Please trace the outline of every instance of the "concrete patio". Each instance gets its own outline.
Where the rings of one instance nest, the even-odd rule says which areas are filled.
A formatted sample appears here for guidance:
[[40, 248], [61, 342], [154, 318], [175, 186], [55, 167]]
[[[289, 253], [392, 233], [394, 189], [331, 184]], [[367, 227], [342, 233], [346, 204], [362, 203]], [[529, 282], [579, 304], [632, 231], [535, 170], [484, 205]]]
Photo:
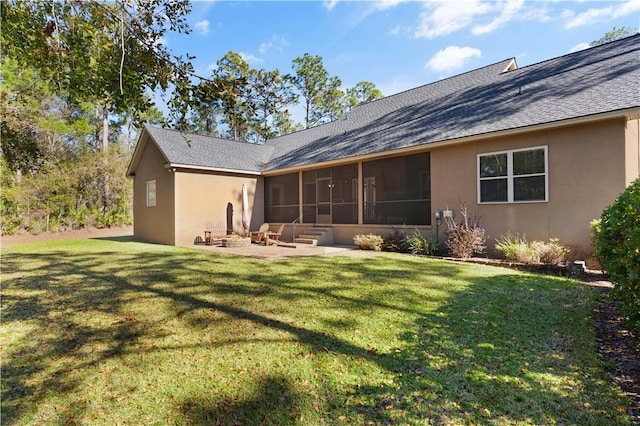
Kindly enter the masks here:
[[273, 260], [291, 257], [318, 256], [344, 256], [361, 258], [366, 257], [373, 257], [382, 253], [359, 249], [355, 246], [313, 246], [306, 244], [298, 244], [286, 243], [286, 245], [271, 245], [267, 246], [258, 244], [252, 244], [246, 247], [230, 247], [199, 245], [190, 245], [186, 247], [240, 256], [250, 257], [268, 260]]

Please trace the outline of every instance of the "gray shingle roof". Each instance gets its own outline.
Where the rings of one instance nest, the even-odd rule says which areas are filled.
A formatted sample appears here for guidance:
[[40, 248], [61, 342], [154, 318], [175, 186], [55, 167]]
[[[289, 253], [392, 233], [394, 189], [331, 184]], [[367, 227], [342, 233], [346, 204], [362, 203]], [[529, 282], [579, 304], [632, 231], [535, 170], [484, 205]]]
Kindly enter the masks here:
[[355, 108], [343, 119], [273, 139], [261, 146], [190, 134], [186, 135], [193, 142], [190, 149], [179, 132], [147, 127], [169, 161], [175, 163], [251, 171], [274, 170], [323, 162], [473, 136], [640, 107], [640, 35], [510, 71], [505, 71], [511, 59], [381, 99]]
[[264, 164], [270, 158], [273, 148], [269, 146], [234, 141], [213, 137], [159, 128], [147, 125], [146, 129], [170, 164], [230, 170], [239, 170], [253, 172], [261, 172]]

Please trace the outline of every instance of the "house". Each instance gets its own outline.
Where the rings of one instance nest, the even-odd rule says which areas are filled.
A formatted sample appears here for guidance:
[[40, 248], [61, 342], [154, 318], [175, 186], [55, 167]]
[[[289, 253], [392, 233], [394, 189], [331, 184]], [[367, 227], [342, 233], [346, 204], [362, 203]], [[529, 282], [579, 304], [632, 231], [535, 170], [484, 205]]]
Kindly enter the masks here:
[[351, 244], [355, 233], [385, 234], [404, 225], [410, 233], [415, 229], [442, 241], [445, 230], [437, 216], [456, 214], [462, 201], [470, 213], [477, 215], [491, 242], [508, 233], [525, 235], [530, 240], [556, 238], [573, 249], [572, 257], [585, 259], [592, 253], [589, 225], [640, 173], [640, 39], [638, 35], [520, 68], [513, 58], [358, 106], [337, 121], [276, 138], [259, 145], [147, 126], [142, 131], [127, 173], [134, 179], [134, 235], [137, 240], [174, 245], [191, 245], [209, 223], [220, 224], [230, 231], [242, 233], [242, 184], [249, 188], [250, 228], [255, 230], [261, 223], [286, 224], [284, 237], [290, 238], [320, 224], [332, 232], [335, 244]]

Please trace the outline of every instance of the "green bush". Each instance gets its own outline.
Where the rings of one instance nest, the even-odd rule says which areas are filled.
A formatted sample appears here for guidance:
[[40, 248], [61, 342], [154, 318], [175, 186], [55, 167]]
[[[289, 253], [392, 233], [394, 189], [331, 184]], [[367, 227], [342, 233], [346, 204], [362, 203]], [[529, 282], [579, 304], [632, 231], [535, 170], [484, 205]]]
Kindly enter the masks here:
[[557, 238], [551, 238], [548, 242], [538, 241], [528, 242], [524, 236], [520, 237], [519, 235], [514, 236], [509, 233], [505, 236], [501, 236], [496, 242], [495, 249], [504, 256], [506, 260], [522, 263], [540, 263], [552, 265], [556, 265], [564, 262], [566, 255], [570, 250], [566, 247], [561, 245]]
[[628, 320], [635, 328], [640, 329], [640, 178], [638, 178], [623, 192], [619, 196], [614, 203], [603, 211], [599, 226], [592, 226], [595, 236], [594, 243], [596, 255], [602, 264], [603, 269], [615, 284], [612, 294], [622, 302], [622, 312]]
[[131, 217], [125, 213], [120, 212], [116, 211], [110, 211], [106, 213], [102, 212], [98, 213], [95, 220], [95, 226], [98, 228], [107, 228], [124, 226], [129, 225], [132, 223]]
[[405, 244], [409, 252], [415, 255], [430, 255], [434, 254], [438, 250], [438, 246], [435, 240], [428, 238], [424, 237], [417, 229], [412, 235], [406, 236], [406, 240]]
[[369, 234], [359, 234], [353, 237], [354, 244], [360, 248], [360, 249], [367, 250], [381, 251], [383, 246], [384, 239], [381, 235]]

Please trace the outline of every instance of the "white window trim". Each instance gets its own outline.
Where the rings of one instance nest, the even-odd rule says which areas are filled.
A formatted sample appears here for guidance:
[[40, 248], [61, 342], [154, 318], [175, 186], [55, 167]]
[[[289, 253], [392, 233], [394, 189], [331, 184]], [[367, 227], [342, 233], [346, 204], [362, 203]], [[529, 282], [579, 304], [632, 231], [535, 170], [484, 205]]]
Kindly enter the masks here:
[[[477, 168], [476, 172], [477, 190], [477, 200], [478, 204], [511, 204], [534, 203], [543, 203], [549, 201], [549, 179], [548, 156], [548, 145], [539, 146], [500, 151], [477, 154]], [[514, 178], [518, 178], [532, 176], [539, 176], [544, 173], [540, 173], [513, 176], [513, 153], [518, 152], [539, 150], [544, 149], [544, 165], [545, 169], [544, 174], [545, 180], [545, 200], [532, 200], [514, 201]], [[500, 154], [507, 154], [507, 176], [480, 178], [480, 161], [481, 157]], [[481, 181], [488, 180], [494, 180], [497, 179], [507, 179], [507, 201], [481, 201]]]
[[[157, 200], [157, 189], [156, 180], [151, 180], [146, 182], [146, 205], [147, 207], [151, 207], [156, 206]], [[152, 203], [151, 204], [150, 195], [150, 190], [151, 186], [153, 186], [153, 190], [154, 198]]]

